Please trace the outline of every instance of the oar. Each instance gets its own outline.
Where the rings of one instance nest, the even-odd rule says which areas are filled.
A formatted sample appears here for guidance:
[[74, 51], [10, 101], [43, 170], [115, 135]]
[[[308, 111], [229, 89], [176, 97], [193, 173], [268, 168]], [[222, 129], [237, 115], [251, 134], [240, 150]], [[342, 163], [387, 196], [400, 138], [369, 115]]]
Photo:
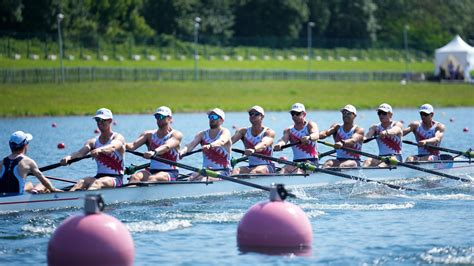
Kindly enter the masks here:
[[202, 152], [202, 149], [199, 149], [189, 152], [186, 153], [181, 156], [183, 158], [190, 155], [200, 152]]
[[303, 143], [301, 141], [297, 141], [297, 142], [286, 144], [281, 146], [281, 150], [294, 146], [301, 144]]
[[52, 180], [62, 181], [63, 182], [75, 184], [78, 182], [76, 181], [70, 180], [56, 177], [46, 176], [45, 177]]
[[319, 154], [319, 159], [320, 159], [322, 158], [333, 154], [337, 152], [336, 151], [335, 149], [333, 150], [332, 150]]
[[[225, 180], [236, 183], [267, 191], [270, 191], [270, 187], [263, 186], [249, 182], [229, 177], [220, 174], [214, 171], [207, 169], [201, 169], [191, 166], [184, 164], [161, 158], [156, 155], [152, 155], [151, 159], [165, 163], [171, 165], [181, 168], [196, 172], [204, 176], [208, 176]], [[131, 153], [138, 156], [143, 157], [144, 155], [143, 153], [135, 151], [131, 151], [127, 150], [127, 152]], [[295, 197], [296, 196], [290, 193], [289, 192], [289, 196]]]
[[[469, 150], [464, 152], [447, 148], [435, 146], [434, 145], [426, 144], [425, 147], [429, 147], [428, 148], [446, 152], [464, 156], [470, 159], [474, 158], [474, 150], [473, 152], [470, 148]], [[404, 143], [411, 145], [418, 146], [418, 144], [414, 142], [406, 140], [403, 140], [403, 144]]]
[[[428, 173], [439, 176], [444, 177], [455, 180], [460, 180], [464, 182], [470, 182], [472, 181], [464, 178], [451, 175], [420, 167], [406, 163], [400, 162], [394, 158], [386, 156], [379, 156], [372, 154], [352, 149], [344, 147], [341, 147], [341, 149], [351, 153], [353, 153], [382, 161], [389, 165], [395, 166], [397, 165]], [[319, 141], [317, 142], [334, 148], [336, 148], [334, 144], [323, 141]]]
[[363, 143], [367, 143], [377, 138], [379, 136], [374, 136], [370, 138], [364, 140]]
[[234, 167], [236, 167], [234, 166], [241, 162], [246, 161], [248, 160], [248, 156], [243, 156], [243, 157], [235, 159], [236, 158], [232, 158], [231, 161], [231, 166]]
[[[43, 172], [46, 171], [57, 168], [63, 165], [59, 164], [61, 163], [57, 163], [53, 164], [39, 168], [39, 170]], [[90, 153], [89, 155], [87, 155], [80, 157], [69, 160], [67, 164], [71, 164], [75, 162], [77, 162], [83, 159], [89, 158], [91, 157]]]
[[[281, 159], [257, 153], [254, 153], [250, 155], [259, 158], [276, 162], [283, 164], [291, 165], [304, 170], [309, 170], [315, 172], [319, 172], [331, 175], [333, 175], [348, 179], [367, 182], [373, 182], [387, 186], [394, 189], [401, 190], [415, 191], [414, 189], [408, 188], [403, 187], [386, 183], [379, 181], [369, 179], [351, 175], [346, 174], [330, 170], [322, 168], [319, 168], [311, 164], [302, 162], [294, 162]], [[244, 151], [239, 149], [233, 148], [232, 151], [240, 153], [244, 153]]]
[[[136, 171], [147, 168], [150, 166], [150, 163], [144, 163], [146, 164], [139, 165], [135, 165], [131, 164], [130, 166], [126, 167], [124, 173], [127, 175], [131, 175], [135, 173]], [[199, 149], [185, 154], [181, 157], [185, 157], [202, 151], [202, 149]]]

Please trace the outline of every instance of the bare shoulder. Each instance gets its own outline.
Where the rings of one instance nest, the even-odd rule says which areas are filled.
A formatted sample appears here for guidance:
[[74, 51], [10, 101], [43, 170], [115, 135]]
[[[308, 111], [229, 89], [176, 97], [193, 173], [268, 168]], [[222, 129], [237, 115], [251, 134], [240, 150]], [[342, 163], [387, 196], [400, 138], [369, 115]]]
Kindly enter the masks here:
[[359, 134], [362, 134], [363, 135], [365, 130], [363, 130], [365, 129], [357, 125], [355, 127], [355, 132]]
[[273, 129], [269, 128], [268, 127], [265, 133], [265, 136], [271, 137], [275, 137], [275, 131]]
[[444, 131], [445, 129], [445, 125], [439, 122], [438, 121], [436, 128], [436, 129], [440, 131]]
[[172, 134], [173, 138], [181, 140], [183, 137], [183, 136], [182, 132], [178, 130], [174, 130]]
[[309, 129], [316, 128], [318, 127], [317, 123], [313, 121], [308, 121], [308, 127]]

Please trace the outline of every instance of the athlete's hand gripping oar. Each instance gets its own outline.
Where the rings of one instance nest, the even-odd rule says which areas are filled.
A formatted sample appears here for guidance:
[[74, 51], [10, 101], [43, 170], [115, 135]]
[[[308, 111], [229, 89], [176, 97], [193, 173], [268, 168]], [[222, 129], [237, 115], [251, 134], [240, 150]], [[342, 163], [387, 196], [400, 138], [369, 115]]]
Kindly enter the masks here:
[[[57, 168], [61, 166], [63, 166], [59, 163], [55, 163], [47, 166], [41, 167], [38, 169], [42, 172]], [[84, 156], [72, 159], [67, 162], [68, 165], [79, 161], [83, 159], [89, 158], [92, 156], [89, 154]]]
[[[273, 157], [264, 155], [262, 154], [254, 153], [250, 155], [259, 158], [276, 162], [283, 164], [291, 165], [304, 170], [309, 170], [315, 172], [319, 172], [331, 175], [333, 175], [348, 179], [367, 182], [373, 182], [387, 186], [394, 189], [400, 190], [416, 191], [415, 189], [407, 188], [378, 181], [360, 177], [350, 175], [330, 170], [322, 168], [319, 168], [311, 164], [302, 162], [296, 162], [280, 159]], [[244, 153], [243, 150], [233, 148], [232, 151], [240, 153]]]
[[[474, 159], [474, 151], [473, 151], [470, 149], [464, 152], [447, 148], [435, 146], [433, 145], [427, 144], [423, 146], [431, 149], [442, 151], [454, 154], [461, 155], [465, 157], [470, 159]], [[418, 143], [406, 140], [403, 140], [403, 144], [404, 143], [411, 145], [418, 146]]]
[[[267, 191], [270, 191], [270, 187], [263, 186], [249, 182], [229, 177], [220, 174], [214, 171], [207, 169], [201, 169], [173, 161], [158, 157], [157, 155], [152, 155], [151, 159], [181, 168], [196, 172], [204, 176], [208, 176], [225, 180], [236, 183]], [[140, 152], [126, 150], [128, 152], [141, 157], [144, 157], [144, 154]], [[290, 193], [288, 195], [292, 197], [296, 196]]]
[[[364, 156], [382, 161], [389, 165], [396, 166], [398, 165], [401, 166], [428, 173], [439, 176], [444, 177], [455, 180], [459, 180], [465, 182], [470, 182], [472, 181], [464, 178], [451, 175], [420, 167], [406, 163], [400, 162], [394, 158], [391, 157], [379, 156], [372, 154], [352, 149], [344, 147], [341, 147], [341, 149], [351, 153], [358, 154]], [[319, 141], [317, 142], [334, 148], [336, 148], [334, 144], [323, 141]]]

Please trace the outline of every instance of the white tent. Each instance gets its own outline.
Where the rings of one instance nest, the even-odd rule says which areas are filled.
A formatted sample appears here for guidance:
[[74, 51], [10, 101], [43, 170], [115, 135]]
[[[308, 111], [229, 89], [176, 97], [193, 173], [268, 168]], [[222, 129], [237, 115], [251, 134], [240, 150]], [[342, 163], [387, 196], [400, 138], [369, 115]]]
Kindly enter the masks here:
[[454, 39], [444, 46], [440, 48], [435, 50], [435, 61], [436, 65], [435, 70], [435, 75], [439, 75], [441, 67], [449, 72], [448, 68], [460, 69], [458, 70], [462, 73], [466, 79], [470, 79], [470, 74], [471, 69], [474, 69], [474, 47], [469, 46], [458, 34]]

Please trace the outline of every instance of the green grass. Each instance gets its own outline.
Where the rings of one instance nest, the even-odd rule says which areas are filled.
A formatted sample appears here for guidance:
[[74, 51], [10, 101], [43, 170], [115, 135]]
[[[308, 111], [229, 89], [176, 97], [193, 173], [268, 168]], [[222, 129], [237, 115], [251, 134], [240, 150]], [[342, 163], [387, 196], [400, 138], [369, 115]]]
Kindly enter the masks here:
[[11, 116], [74, 115], [91, 114], [100, 107], [108, 107], [115, 113], [150, 113], [159, 105], [167, 105], [177, 112], [187, 112], [202, 111], [215, 107], [220, 107], [227, 111], [242, 111], [255, 104], [261, 105], [267, 110], [287, 110], [289, 106], [295, 102], [302, 102], [310, 109], [338, 109], [348, 103], [353, 103], [358, 109], [373, 108], [384, 102], [388, 102], [394, 107], [416, 107], [428, 101], [436, 107], [447, 106], [474, 106], [474, 91], [472, 85], [459, 84], [413, 83], [403, 86], [399, 83], [383, 82], [326, 82], [304, 81], [260, 81], [238, 82], [222, 81], [220, 82], [109, 82], [75, 83], [62, 85], [54, 84], [0, 84], [0, 116]]

